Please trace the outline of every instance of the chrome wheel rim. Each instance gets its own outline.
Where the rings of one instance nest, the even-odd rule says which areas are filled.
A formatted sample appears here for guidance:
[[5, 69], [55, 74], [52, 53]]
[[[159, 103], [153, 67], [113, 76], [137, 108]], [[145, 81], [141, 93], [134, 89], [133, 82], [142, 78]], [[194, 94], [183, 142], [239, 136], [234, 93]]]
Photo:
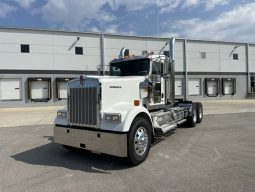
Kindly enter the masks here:
[[196, 110], [193, 110], [193, 122], [197, 122], [197, 115]]
[[199, 118], [202, 119], [203, 115], [202, 112], [202, 108], [200, 106]]
[[134, 138], [134, 149], [136, 154], [140, 156], [142, 156], [145, 152], [148, 146], [148, 135], [147, 130], [143, 127], [139, 127], [136, 132]]

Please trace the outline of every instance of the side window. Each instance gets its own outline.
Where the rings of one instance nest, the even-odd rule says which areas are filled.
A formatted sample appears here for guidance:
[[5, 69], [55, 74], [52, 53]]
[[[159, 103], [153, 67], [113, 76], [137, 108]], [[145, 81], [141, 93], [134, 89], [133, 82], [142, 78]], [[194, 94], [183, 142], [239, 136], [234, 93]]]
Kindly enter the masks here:
[[118, 67], [113, 66], [112, 69], [112, 75], [116, 76], [120, 76], [121, 74], [120, 68]]
[[161, 63], [159, 62], [153, 62], [152, 65], [152, 74], [159, 75], [161, 75], [161, 69], [162, 71], [161, 67]]

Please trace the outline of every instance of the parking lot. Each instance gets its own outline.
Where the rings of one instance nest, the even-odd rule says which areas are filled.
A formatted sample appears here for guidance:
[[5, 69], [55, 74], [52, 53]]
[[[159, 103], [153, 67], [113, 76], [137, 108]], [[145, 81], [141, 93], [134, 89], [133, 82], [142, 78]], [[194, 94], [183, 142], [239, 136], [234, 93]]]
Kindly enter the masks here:
[[203, 122], [194, 128], [180, 128], [152, 147], [147, 160], [142, 164], [136, 167], [127, 166], [123, 159], [107, 155], [94, 154], [86, 151], [69, 151], [52, 142], [53, 138], [52, 123], [58, 107], [11, 109], [0, 109], [0, 191], [5, 192], [16, 192], [25, 191], [38, 192], [57, 191], [61, 192], [70, 191], [154, 191], [160, 191], [164, 192], [169, 191], [187, 192], [191, 191], [202, 192], [208, 191], [213, 192], [225, 191], [240, 192], [254, 192], [255, 186], [255, 100], [244, 100], [242, 101], [217, 101], [204, 102], [205, 115]]

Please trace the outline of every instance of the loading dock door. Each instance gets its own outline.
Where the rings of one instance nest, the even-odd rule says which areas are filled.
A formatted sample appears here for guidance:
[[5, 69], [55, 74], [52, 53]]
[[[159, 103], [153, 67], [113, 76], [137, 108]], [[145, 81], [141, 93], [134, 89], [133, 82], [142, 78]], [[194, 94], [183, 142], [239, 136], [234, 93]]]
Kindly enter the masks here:
[[236, 80], [231, 78], [231, 79], [229, 78], [227, 79], [222, 79], [223, 95], [234, 95], [236, 91]]
[[68, 81], [72, 80], [73, 79], [75, 78], [56, 78], [56, 91], [57, 99], [61, 100], [62, 99], [67, 99], [67, 85]]
[[182, 79], [175, 79], [175, 95], [178, 96], [182, 96], [183, 95], [182, 90], [183, 90], [182, 83]]
[[200, 79], [189, 79], [188, 82], [188, 91], [189, 95], [200, 95]]
[[0, 79], [0, 86], [1, 100], [20, 100], [21, 98], [21, 87], [20, 89], [21, 84], [21, 80], [19, 79]]
[[58, 85], [58, 92], [59, 90], [58, 95], [59, 93], [58, 98], [61, 99], [66, 99], [67, 97], [67, 82], [59, 82]]
[[205, 89], [207, 96], [211, 97], [215, 97], [218, 96], [219, 92], [219, 79], [213, 78], [207, 78], [205, 82], [206, 84], [206, 91]]
[[29, 99], [34, 100], [45, 100], [49, 99], [49, 82], [47, 81], [31, 81], [30, 84], [31, 98]]

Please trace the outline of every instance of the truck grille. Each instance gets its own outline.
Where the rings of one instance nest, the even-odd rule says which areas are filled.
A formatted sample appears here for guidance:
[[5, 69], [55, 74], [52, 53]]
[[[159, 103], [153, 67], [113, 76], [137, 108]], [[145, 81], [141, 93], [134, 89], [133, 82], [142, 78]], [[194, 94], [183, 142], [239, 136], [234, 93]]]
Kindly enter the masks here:
[[87, 79], [81, 81], [79, 80], [74, 80], [68, 83], [68, 103], [69, 121], [70, 125], [77, 126], [90, 127], [99, 128], [100, 110], [100, 89], [99, 82], [97, 79], [89, 78], [85, 78]]

